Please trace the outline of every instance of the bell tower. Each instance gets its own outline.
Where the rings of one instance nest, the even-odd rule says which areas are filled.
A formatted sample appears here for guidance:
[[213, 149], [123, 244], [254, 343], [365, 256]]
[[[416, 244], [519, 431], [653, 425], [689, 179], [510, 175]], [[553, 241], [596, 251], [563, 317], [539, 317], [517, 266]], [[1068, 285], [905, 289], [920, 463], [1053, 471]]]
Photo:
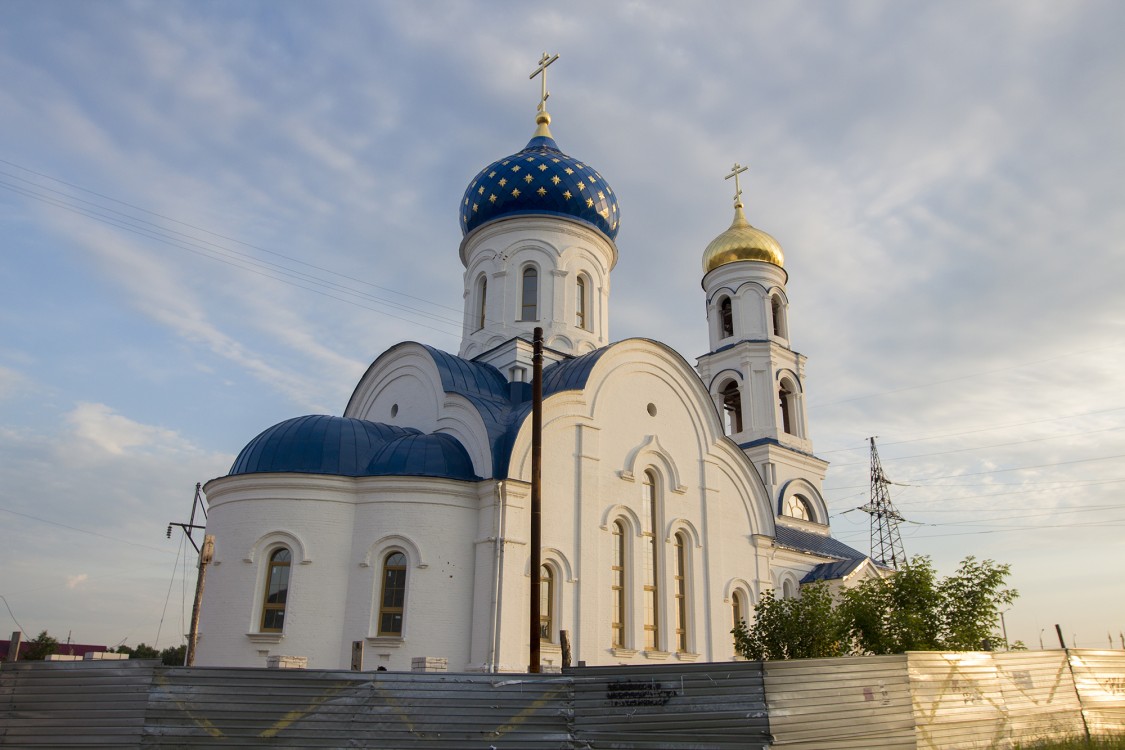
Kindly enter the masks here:
[[[703, 285], [711, 351], [698, 359], [697, 368], [723, 418], [725, 431], [752, 460], [776, 502], [775, 514], [782, 514], [788, 506], [794, 517], [826, 525], [826, 510], [820, 490], [828, 463], [813, 456], [806, 404], [805, 357], [791, 348], [784, 254], [779, 243], [767, 233], [752, 226], [746, 219], [738, 177], [748, 169], [736, 163], [726, 178], [735, 180], [734, 217], [731, 226], [708, 245], [703, 256]], [[807, 508], [791, 503], [791, 494], [805, 503]]]

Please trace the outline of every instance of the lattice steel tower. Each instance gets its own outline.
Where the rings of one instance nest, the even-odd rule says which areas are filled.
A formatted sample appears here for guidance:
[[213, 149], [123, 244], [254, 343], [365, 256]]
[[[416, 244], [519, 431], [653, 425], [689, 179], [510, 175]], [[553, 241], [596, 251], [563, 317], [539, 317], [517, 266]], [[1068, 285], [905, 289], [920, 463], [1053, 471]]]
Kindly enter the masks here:
[[871, 516], [870, 527], [870, 546], [872, 559], [878, 563], [896, 570], [905, 566], [907, 562], [898, 526], [904, 520], [892, 504], [887, 487], [891, 483], [884, 474], [875, 443], [875, 437], [869, 438], [871, 451], [870, 468], [870, 501], [860, 508]]

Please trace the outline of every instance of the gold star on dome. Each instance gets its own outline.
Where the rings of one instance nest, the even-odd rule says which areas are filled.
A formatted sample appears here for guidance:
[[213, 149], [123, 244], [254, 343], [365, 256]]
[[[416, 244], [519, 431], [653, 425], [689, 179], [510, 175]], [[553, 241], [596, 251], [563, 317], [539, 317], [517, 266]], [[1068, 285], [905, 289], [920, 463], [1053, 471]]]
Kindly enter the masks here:
[[496, 174], [496, 173], [495, 169], [494, 171], [491, 171], [488, 176], [490, 178], [494, 178]]
[[547, 192], [545, 188], [541, 187], [535, 192], [541, 197], [545, 196]]
[[507, 182], [506, 178], [501, 178], [498, 183], [500, 187], [502, 187], [506, 186]]
[[483, 195], [485, 189], [484, 186], [481, 186], [478, 191], [479, 196], [480, 195]]
[[489, 199], [490, 203], [495, 203], [498, 197], [494, 194], [490, 194]]
[[598, 194], [598, 198], [603, 201], [605, 200], [605, 196], [603, 192], [599, 190]]
[[587, 199], [586, 204], [587, 207], [592, 207], [593, 205], [593, 200], [591, 199]]
[[474, 213], [478, 211], [478, 205], [477, 203], [473, 203], [472, 208], [472, 210]]
[[551, 179], [552, 184], [557, 185], [561, 180], [557, 175], [553, 175]]
[[469, 201], [468, 200], [467, 196], [464, 201], [464, 205], [466, 205], [467, 206]]
[[598, 213], [604, 218], [608, 220], [609, 216], [609, 211], [607, 210], [603, 210]]
[[510, 160], [506, 160], [500, 163], [503, 166], [507, 166], [510, 162]]
[[574, 174], [574, 170], [568, 167], [569, 168], [565, 168], [565, 173], [569, 175], [573, 175]]
[[572, 195], [570, 191], [568, 190], [563, 193], [564, 198], [568, 200], [571, 199]]
[[579, 189], [580, 190], [584, 190], [586, 186], [585, 186], [584, 182], [580, 181], [576, 184]]
[[584, 168], [582, 164], [576, 164], [575, 166], [579, 169], [583, 169]]
[[561, 159], [557, 158], [552, 158], [552, 162], [555, 163], [559, 163]]
[[524, 179], [525, 183], [531, 183], [533, 179], [533, 177], [531, 174], [527, 174]]
[[520, 194], [520, 191], [516, 187], [512, 192], [511, 194], [513, 198], [518, 198]]
[[597, 182], [596, 178], [593, 176], [589, 176], [590, 183], [593, 184]]
[[544, 171], [548, 168], [546, 164], [541, 164], [537, 167], [540, 171]]
[[529, 162], [533, 162], [536, 160], [534, 156], [530, 156], [526, 158], [525, 161]]
[[513, 166], [511, 171], [514, 172], [519, 172], [520, 170], [520, 164], [519, 166], [518, 164]]

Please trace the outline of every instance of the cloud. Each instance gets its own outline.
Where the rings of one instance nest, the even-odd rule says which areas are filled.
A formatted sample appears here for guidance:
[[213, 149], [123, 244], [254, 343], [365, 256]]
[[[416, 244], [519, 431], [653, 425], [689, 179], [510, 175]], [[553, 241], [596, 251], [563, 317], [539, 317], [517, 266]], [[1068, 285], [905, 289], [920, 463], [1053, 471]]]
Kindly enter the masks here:
[[73, 590], [88, 579], [88, 575], [84, 573], [82, 574], [67, 576], [67, 588]]
[[104, 453], [113, 456], [123, 456], [130, 453], [169, 453], [196, 452], [195, 448], [189, 444], [173, 430], [139, 423], [115, 412], [108, 405], [97, 403], [79, 403], [66, 417], [72, 437], [89, 453]]

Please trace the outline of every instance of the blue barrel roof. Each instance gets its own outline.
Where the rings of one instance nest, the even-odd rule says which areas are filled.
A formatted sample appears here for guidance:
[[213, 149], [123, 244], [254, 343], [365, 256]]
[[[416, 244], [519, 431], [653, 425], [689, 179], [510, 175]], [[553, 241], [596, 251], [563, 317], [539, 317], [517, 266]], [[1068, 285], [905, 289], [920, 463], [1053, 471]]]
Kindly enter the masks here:
[[[237, 457], [228, 475], [286, 472], [358, 477], [396, 474], [392, 467], [403, 467], [406, 475], [467, 479], [476, 479], [467, 452], [454, 437], [447, 435], [424, 435], [417, 429], [400, 427], [353, 418], [319, 415], [309, 415], [286, 420], [269, 428], [250, 441]], [[393, 450], [384, 461], [379, 459], [389, 445], [402, 445], [403, 440], [422, 438], [419, 455], [408, 462], [395, 458]]]

